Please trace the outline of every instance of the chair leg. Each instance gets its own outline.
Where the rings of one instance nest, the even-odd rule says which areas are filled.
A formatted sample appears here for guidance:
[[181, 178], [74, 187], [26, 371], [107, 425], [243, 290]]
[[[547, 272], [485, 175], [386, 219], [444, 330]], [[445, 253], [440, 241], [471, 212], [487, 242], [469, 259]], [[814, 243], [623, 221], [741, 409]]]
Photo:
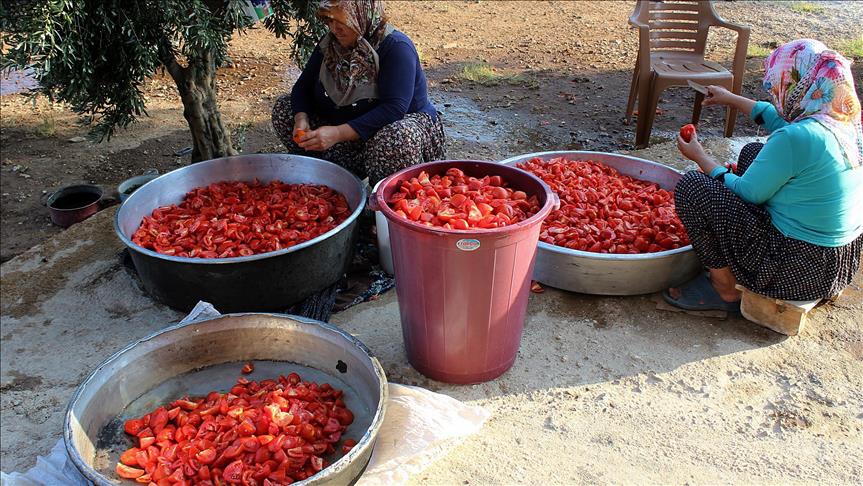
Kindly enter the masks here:
[[[725, 137], [732, 137], [734, 128], [736, 123], [737, 113], [737, 109], [729, 107], [726, 114], [725, 133]], [[742, 89], [742, 76], [735, 75], [733, 81], [730, 81], [726, 88], [733, 93], [740, 96]]]
[[626, 126], [630, 124], [634, 109], [636, 99], [637, 97], [638, 91], [639, 71], [638, 64], [636, 61], [636, 66], [634, 70], [631, 82], [630, 90], [626, 108], [625, 122]]
[[651, 83], [650, 96], [650, 101], [648, 109], [648, 114], [646, 130], [646, 135], [645, 146], [649, 145], [649, 141], [652, 131], [652, 127], [655, 121], [659, 99], [661, 98], [662, 90], [656, 88], [655, 82]]
[[703, 94], [696, 92], [695, 96], [695, 100], [691, 122], [693, 125], [697, 125], [700, 119], [700, 115], [702, 110], [702, 103], [705, 97]]
[[734, 128], [736, 123], [737, 113], [738, 110], [735, 108], [730, 108], [730, 106], [727, 110], [725, 128], [725, 137], [732, 137]]
[[[654, 83], [652, 73], [647, 76], [640, 76], [639, 83], [638, 98], [639, 114], [637, 118], [636, 137], [636, 148], [643, 148], [647, 147], [654, 117], [655, 117], [656, 102], [654, 99], [655, 94], [652, 92]], [[650, 115], [652, 111], [654, 116]]]

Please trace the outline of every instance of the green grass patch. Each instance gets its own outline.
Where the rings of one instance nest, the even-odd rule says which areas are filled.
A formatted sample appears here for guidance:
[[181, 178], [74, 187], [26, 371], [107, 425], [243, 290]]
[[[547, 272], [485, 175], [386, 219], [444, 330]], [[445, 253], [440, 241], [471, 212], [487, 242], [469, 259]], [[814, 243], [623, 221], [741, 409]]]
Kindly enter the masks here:
[[862, 35], [854, 39], [847, 39], [838, 42], [834, 48], [846, 57], [854, 59], [863, 59], [863, 35]]
[[747, 49], [747, 57], [751, 58], [764, 57], [769, 56], [772, 51], [764, 46], [750, 44]]
[[56, 134], [56, 125], [55, 120], [52, 113], [51, 115], [42, 115], [42, 120], [39, 124], [35, 126], [34, 131], [36, 135], [42, 138], [53, 138]]
[[461, 79], [485, 86], [497, 86], [501, 84], [505, 84], [521, 86], [530, 89], [539, 89], [539, 82], [536, 76], [519, 74], [515, 75], [506, 73], [502, 73], [488, 63], [482, 62], [472, 62], [464, 66], [459, 75]]
[[792, 11], [798, 13], [815, 14], [819, 14], [825, 11], [824, 7], [813, 2], [797, 1], [792, 3], [790, 7]]

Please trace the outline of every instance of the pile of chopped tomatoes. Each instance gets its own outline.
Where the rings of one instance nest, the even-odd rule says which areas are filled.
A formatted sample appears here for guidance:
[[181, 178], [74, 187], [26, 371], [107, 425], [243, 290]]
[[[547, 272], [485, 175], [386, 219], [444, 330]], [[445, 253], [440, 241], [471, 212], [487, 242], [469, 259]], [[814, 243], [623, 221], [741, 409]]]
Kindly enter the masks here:
[[[141, 418], [126, 420], [124, 427], [126, 433], [135, 437], [136, 445], [123, 453], [115, 470], [120, 477], [151, 485], [217, 486], [231, 484], [272, 486], [289, 484], [312, 476], [328, 465], [323, 456], [334, 453], [347, 427], [354, 420], [353, 413], [344, 405], [343, 392], [328, 385], [302, 381], [299, 375], [292, 373], [274, 380], [250, 381], [241, 377], [228, 393], [211, 392], [205, 398], [176, 400], [166, 407], [159, 407]], [[340, 450], [344, 455], [357, 444], [354, 440], [343, 440]]]
[[598, 253], [632, 254], [658, 252], [678, 248], [689, 244], [688, 237], [675, 211], [673, 195], [656, 184], [619, 174], [615, 169], [594, 161], [579, 161], [556, 158], [545, 161], [536, 157], [518, 166], [543, 179], [561, 199], [561, 208], [552, 212], [544, 221], [539, 241], [572, 249]]
[[251, 183], [239, 182], [221, 182], [189, 191], [181, 204], [158, 208], [145, 218], [131, 239], [135, 244], [167, 255], [197, 258], [222, 258], [252, 255], [284, 249], [311, 239], [332, 230], [349, 216], [350, 210], [344, 196], [324, 185], [290, 184], [275, 181], [265, 184], [256, 181]]
[[536, 195], [527, 196], [526, 192], [510, 189], [501, 176], [486, 176], [480, 179], [467, 176], [459, 169], [449, 168], [443, 176], [439, 175], [430, 176], [424, 171], [416, 177], [403, 181], [397, 191], [392, 194], [387, 201], [392, 209], [401, 217], [432, 227], [442, 227], [447, 229], [464, 230], [477, 228], [486, 229], [502, 227], [514, 224], [529, 218], [541, 209]]

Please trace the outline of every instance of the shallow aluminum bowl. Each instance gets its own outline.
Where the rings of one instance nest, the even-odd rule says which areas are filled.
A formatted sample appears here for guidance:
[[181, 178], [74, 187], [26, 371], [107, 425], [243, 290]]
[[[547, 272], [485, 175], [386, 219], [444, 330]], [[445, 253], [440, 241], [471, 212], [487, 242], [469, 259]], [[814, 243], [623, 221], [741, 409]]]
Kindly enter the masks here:
[[[351, 260], [359, 216], [366, 204], [366, 186], [350, 172], [335, 164], [314, 158], [284, 154], [256, 154], [223, 158], [200, 162], [176, 170], [152, 180], [131, 194], [117, 211], [115, 227], [118, 237], [127, 246], [143, 286], [150, 295], [169, 306], [187, 312], [203, 299], [223, 312], [280, 311], [333, 284], [342, 278]], [[334, 229], [313, 239], [283, 250], [243, 257], [202, 259], [164, 255], [134, 244], [130, 239], [145, 217], [158, 207], [180, 203], [189, 190], [222, 181], [251, 181], [255, 179], [265, 182], [276, 180], [288, 183], [324, 184], [344, 195], [352, 212], [348, 218]]]
[[[604, 295], [634, 295], [652, 293], [683, 283], [694, 277], [702, 266], [691, 245], [672, 250], [646, 254], [602, 254], [575, 250], [539, 242], [533, 279], [549, 286], [580, 293]], [[654, 183], [671, 192], [682, 174], [674, 169], [651, 161], [624, 155], [586, 151], [553, 151], [521, 155], [504, 160], [502, 164], [513, 165], [538, 157], [544, 160], [561, 157], [573, 160], [595, 160], [616, 169], [622, 174]]]
[[252, 360], [256, 370], [247, 377], [257, 381], [296, 371], [306, 381], [327, 382], [345, 392], [345, 401], [356, 417], [344, 436], [359, 441], [352, 450], [316, 475], [298, 484], [351, 484], [364, 470], [370, 458], [376, 437], [384, 418], [387, 395], [386, 377], [380, 364], [363, 344], [349, 334], [332, 325], [293, 316], [266, 314], [231, 314], [212, 319], [169, 327], [129, 345], [103, 362], [78, 388], [67, 409], [64, 426], [64, 441], [68, 455], [84, 476], [98, 486], [117, 484], [137, 484], [130, 480], [121, 481], [113, 471], [120, 454], [132, 445], [121, 425], [127, 419], [140, 416], [160, 405], [186, 395], [202, 395], [213, 390], [228, 391], [236, 381], [243, 362]]

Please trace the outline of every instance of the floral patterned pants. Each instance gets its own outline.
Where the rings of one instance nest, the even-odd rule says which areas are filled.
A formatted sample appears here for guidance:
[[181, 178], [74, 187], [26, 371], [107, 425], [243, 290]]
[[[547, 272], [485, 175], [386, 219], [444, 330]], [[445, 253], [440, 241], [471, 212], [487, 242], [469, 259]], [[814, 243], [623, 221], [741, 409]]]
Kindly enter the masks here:
[[[290, 95], [283, 95], [277, 99], [272, 112], [272, 122], [276, 133], [287, 148], [289, 153], [308, 156], [331, 161], [349, 170], [361, 179], [368, 177], [371, 186], [389, 175], [409, 166], [445, 158], [445, 135], [440, 116], [433, 117], [425, 113], [408, 113], [403, 119], [387, 125], [366, 141], [358, 140], [338, 143], [323, 152], [306, 151], [297, 145], [292, 138], [294, 123], [294, 116], [291, 106]], [[313, 130], [328, 123], [310, 113], [309, 122]]]

